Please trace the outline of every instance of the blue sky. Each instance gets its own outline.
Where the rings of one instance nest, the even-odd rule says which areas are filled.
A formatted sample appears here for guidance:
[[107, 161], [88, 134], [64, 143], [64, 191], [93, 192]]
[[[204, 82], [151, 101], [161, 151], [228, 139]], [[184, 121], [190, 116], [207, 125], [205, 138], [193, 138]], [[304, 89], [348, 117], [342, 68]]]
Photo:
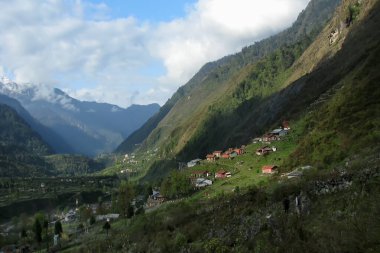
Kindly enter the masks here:
[[121, 18], [131, 16], [133, 16], [140, 20], [144, 20], [152, 22], [159, 22], [168, 21], [185, 16], [187, 8], [197, 1], [185, 0], [110, 0], [106, 1], [94, 0], [90, 1], [97, 4], [104, 3], [109, 6], [110, 10], [110, 15], [114, 18]]
[[163, 105], [181, 85], [185, 84], [205, 63], [239, 51], [244, 47], [269, 36], [290, 26], [301, 10], [305, 8], [309, 0], [153, 0], [38, 0], [20, 0], [0, 1], [0, 42], [0, 75], [8, 76], [18, 83], [35, 83], [62, 89], [71, 96], [81, 100], [113, 103], [125, 107], [134, 103], [139, 104], [158, 103]]

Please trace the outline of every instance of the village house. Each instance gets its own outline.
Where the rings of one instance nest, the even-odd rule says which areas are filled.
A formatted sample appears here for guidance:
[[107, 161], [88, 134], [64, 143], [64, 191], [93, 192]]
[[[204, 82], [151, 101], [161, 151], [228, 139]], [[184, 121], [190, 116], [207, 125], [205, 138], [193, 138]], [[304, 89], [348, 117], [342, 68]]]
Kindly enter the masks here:
[[280, 128], [278, 129], [274, 129], [271, 133], [271, 134], [279, 136], [283, 136], [287, 135], [288, 131]]
[[214, 151], [213, 154], [214, 155], [218, 158], [220, 158], [222, 155], [223, 151]]
[[286, 175], [288, 179], [300, 177], [303, 175], [303, 171], [306, 170], [308, 170], [312, 168], [312, 166], [308, 165], [306, 166], [302, 166], [290, 172], [285, 174], [285, 177]]
[[265, 147], [260, 148], [256, 150], [256, 155], [262, 156], [260, 155], [266, 155], [270, 153], [271, 152], [276, 151], [276, 148], [274, 147], [265, 146]]
[[67, 222], [71, 222], [75, 220], [77, 216], [77, 214], [75, 210], [72, 209], [70, 210], [65, 214], [64, 221]]
[[199, 164], [200, 164], [201, 159], [196, 159], [192, 160], [187, 163], [187, 167], [193, 167]]
[[162, 204], [166, 199], [165, 197], [161, 195], [159, 191], [157, 191], [153, 190], [153, 194], [149, 196], [146, 203], [146, 207], [149, 208]]
[[253, 139], [252, 142], [254, 144], [259, 143], [257, 142], [262, 142], [263, 141], [261, 137], [257, 137]]
[[221, 157], [225, 159], [229, 159], [230, 157], [230, 152], [227, 151], [223, 153]]
[[207, 171], [193, 171], [191, 174], [192, 177], [194, 178], [209, 177], [210, 175], [211, 174]]
[[289, 121], [283, 121], [282, 124], [282, 128], [285, 130], [290, 130], [290, 126]]
[[108, 214], [102, 215], [97, 215], [96, 217], [96, 221], [110, 220], [114, 220], [119, 218], [120, 214], [112, 213]]
[[221, 179], [231, 177], [231, 173], [224, 170], [221, 170], [215, 173], [215, 178], [219, 178]]
[[301, 172], [303, 171], [295, 170], [293, 171], [286, 174], [286, 175], [288, 179], [294, 178], [301, 177], [303, 173]]
[[278, 167], [275, 165], [266, 165], [262, 167], [262, 173], [265, 174], [271, 174], [275, 172], [275, 171]]
[[218, 158], [213, 154], [208, 154], [206, 157], [207, 161], [214, 161]]
[[212, 181], [208, 179], [202, 178], [197, 178], [195, 181], [195, 187], [200, 188], [201, 188], [212, 185]]
[[233, 150], [235, 151], [233, 152], [235, 152], [239, 155], [241, 155], [245, 153], [245, 152], [244, 148], [237, 148]]
[[229, 154], [229, 158], [232, 159], [238, 156], [238, 153], [234, 151], [233, 151]]
[[277, 141], [280, 140], [279, 136], [271, 133], [269, 133], [265, 134], [262, 138], [262, 141], [265, 142]]

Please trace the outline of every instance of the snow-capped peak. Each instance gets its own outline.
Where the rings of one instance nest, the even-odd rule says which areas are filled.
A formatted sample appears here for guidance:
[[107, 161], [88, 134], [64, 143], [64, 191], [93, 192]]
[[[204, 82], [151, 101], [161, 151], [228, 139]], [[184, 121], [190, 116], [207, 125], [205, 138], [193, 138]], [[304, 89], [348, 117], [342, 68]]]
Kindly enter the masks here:
[[3, 82], [1, 83], [6, 84], [13, 83], [13, 81], [7, 77], [5, 76], [0, 76], [0, 82]]
[[30, 103], [36, 101], [45, 101], [53, 104], [57, 104], [68, 110], [75, 111], [79, 111], [73, 103], [73, 99], [66, 94], [59, 90], [53, 88], [47, 85], [26, 83], [20, 84], [12, 81], [6, 77], [0, 77], [0, 93], [9, 96], [18, 100], [23, 104]]

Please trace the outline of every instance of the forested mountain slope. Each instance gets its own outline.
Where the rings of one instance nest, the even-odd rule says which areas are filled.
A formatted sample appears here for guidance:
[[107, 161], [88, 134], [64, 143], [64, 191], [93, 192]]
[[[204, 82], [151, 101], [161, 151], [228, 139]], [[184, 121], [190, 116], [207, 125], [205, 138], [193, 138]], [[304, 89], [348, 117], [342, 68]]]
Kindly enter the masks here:
[[43, 141], [41, 137], [19, 116], [15, 110], [4, 104], [0, 104], [0, 119], [1, 117], [0, 126], [0, 176], [24, 176], [49, 174], [48, 169], [41, 156], [49, 154], [52, 152], [51, 147]]
[[226, 93], [231, 92], [231, 88], [232, 82], [239, 77], [246, 67], [254, 63], [283, 46], [292, 44], [299, 40], [304, 40], [304, 46], [311, 41], [322, 28], [331, 16], [334, 10], [340, 1], [312, 0], [307, 7], [299, 16], [297, 20], [292, 27], [276, 35], [245, 48], [239, 53], [225, 57], [215, 62], [208, 63], [185, 85], [179, 88], [177, 92], [168, 101], [161, 109], [159, 113], [152, 118], [141, 128], [135, 132], [120, 145], [116, 151], [120, 153], [125, 152], [129, 152], [136, 148], [136, 144], [142, 143], [142, 149], [156, 148], [161, 148], [161, 153], [165, 156], [174, 156], [182, 150], [201, 126], [203, 119], [201, 119], [212, 105], [217, 101]]
[[[290, 135], [296, 132], [295, 151], [289, 156], [278, 162], [279, 172], [267, 176], [249, 168], [248, 173], [257, 174], [261, 182], [253, 182], [248, 186], [239, 188], [210, 197], [211, 187], [228, 185], [242, 172], [238, 170], [229, 178], [215, 180], [213, 185], [199, 190], [197, 197], [178, 200], [127, 220], [121, 220], [112, 224], [111, 239], [105, 236], [100, 240], [96, 237], [86, 237], [79, 248], [84, 251], [101, 251], [111, 247], [122, 250], [141, 252], [308, 252], [316, 253], [323, 252], [379, 252], [380, 215], [380, 205], [378, 200], [380, 196], [380, 87], [380, 43], [380, 2], [376, 0], [363, 1], [347, 0], [340, 7], [327, 27], [290, 68], [289, 72], [273, 93], [260, 98], [260, 103], [233, 119], [237, 123], [246, 116], [247, 123], [272, 126], [272, 117], [276, 120], [282, 117], [291, 119], [292, 127]], [[312, 165], [297, 177], [289, 178], [285, 173], [305, 165]], [[250, 95], [250, 83], [247, 79], [246, 86], [234, 99]], [[328, 36], [337, 23], [341, 31], [331, 43]], [[304, 61], [307, 68], [303, 69], [296, 65]], [[215, 131], [222, 124], [216, 119]], [[321, 52], [318, 56], [311, 52]], [[291, 142], [285, 138], [281, 142]], [[298, 75], [295, 82], [290, 81]], [[234, 168], [240, 168], [237, 162]], [[244, 154], [249, 157], [255, 154]]]

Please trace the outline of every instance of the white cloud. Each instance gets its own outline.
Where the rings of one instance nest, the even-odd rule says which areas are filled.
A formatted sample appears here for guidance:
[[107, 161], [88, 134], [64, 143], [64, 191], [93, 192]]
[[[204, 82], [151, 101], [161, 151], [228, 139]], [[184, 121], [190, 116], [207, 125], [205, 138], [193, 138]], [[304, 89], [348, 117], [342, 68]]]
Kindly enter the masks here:
[[[186, 17], [158, 24], [154, 24], [127, 17], [123, 19], [112, 19], [109, 15], [109, 8], [104, 4], [95, 4], [78, 0], [56, 0], [34, 1], [17, 0], [9, 1], [0, 0], [1, 17], [0, 22], [0, 66], [12, 73], [16, 81], [23, 82], [45, 83], [63, 88], [76, 98], [113, 103], [123, 106], [135, 103], [165, 102], [179, 86], [185, 84], [200, 67], [207, 62], [235, 52], [245, 46], [283, 29], [291, 24], [299, 13], [306, 5], [309, 0], [200, 0], [193, 6], [189, 8]], [[144, 75], [141, 70], [148, 68], [157, 60], [165, 67], [165, 73], [160, 75]]]
[[191, 77], [204, 63], [238, 51], [244, 46], [266, 37], [287, 27], [294, 21], [297, 15], [305, 6], [308, 0], [232, 0], [200, 0], [189, 12], [187, 17], [183, 19], [161, 24], [155, 34], [156, 38], [155, 41], [161, 41], [152, 47], [157, 55], [163, 60], [168, 72], [161, 80], [162, 83], [174, 83], [179, 81], [183, 83]]

